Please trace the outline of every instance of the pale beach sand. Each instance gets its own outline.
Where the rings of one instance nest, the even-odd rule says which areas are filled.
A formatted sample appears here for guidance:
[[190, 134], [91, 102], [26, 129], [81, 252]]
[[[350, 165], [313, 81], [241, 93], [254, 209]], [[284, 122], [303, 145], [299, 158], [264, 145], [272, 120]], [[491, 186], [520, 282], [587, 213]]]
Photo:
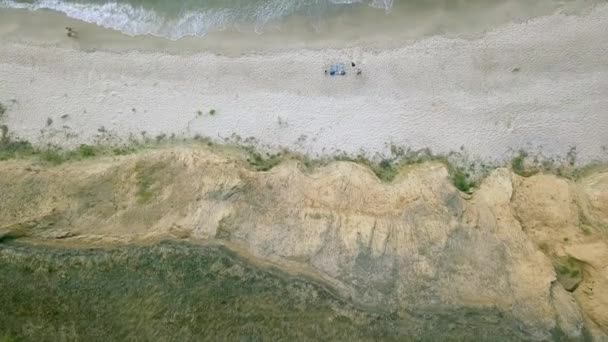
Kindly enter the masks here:
[[[465, 38], [436, 36], [390, 44], [339, 43], [339, 39], [287, 45], [270, 38], [260, 38], [266, 48], [250, 52], [254, 47], [241, 37], [242, 49], [238, 49], [238, 41], [227, 41], [229, 34], [201, 39], [186, 39], [175, 42], [153, 37], [128, 37], [116, 32], [77, 22], [49, 12], [0, 11], [0, 101], [9, 107], [4, 122], [15, 135], [39, 144], [50, 143], [67, 146], [98, 141], [101, 136], [112, 136], [113, 142], [126, 141], [130, 136], [141, 137], [141, 132], [152, 138], [161, 134], [183, 137], [206, 136], [219, 140], [237, 135], [243, 138], [254, 137], [260, 146], [285, 147], [314, 155], [347, 152], [387, 153], [390, 144], [416, 149], [429, 148], [437, 154], [463, 149], [485, 160], [505, 160], [516, 150], [538, 151], [547, 156], [563, 156], [575, 146], [580, 162], [608, 159], [608, 7], [604, 4], [578, 15], [553, 14], [522, 22], [504, 24], [492, 30]], [[323, 71], [330, 63], [355, 61], [364, 73], [358, 77], [351, 71], [346, 77], [326, 77]], [[78, 41], [65, 38], [65, 25], [76, 27], [80, 34]]]

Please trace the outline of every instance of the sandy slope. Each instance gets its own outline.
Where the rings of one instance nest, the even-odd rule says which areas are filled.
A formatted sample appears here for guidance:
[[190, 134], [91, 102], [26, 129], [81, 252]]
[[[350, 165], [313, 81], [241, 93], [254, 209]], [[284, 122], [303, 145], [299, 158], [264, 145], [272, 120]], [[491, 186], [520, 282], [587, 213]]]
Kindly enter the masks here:
[[[79, 44], [88, 49], [95, 45], [94, 29], [82, 35], [79, 42], [58, 42], [58, 46], [44, 46], [14, 38], [14, 29], [5, 27], [0, 50], [0, 101], [8, 105], [7, 124], [17, 134], [33, 141], [67, 145], [95, 141], [101, 135], [125, 140], [129, 135], [153, 137], [160, 134], [201, 135], [222, 139], [235, 134], [243, 138], [255, 137], [261, 145], [283, 146], [312, 153], [330, 153], [337, 150], [352, 152], [386, 152], [388, 143], [415, 148], [428, 147], [442, 153], [463, 148], [486, 159], [505, 158], [510, 151], [524, 148], [564, 156], [571, 146], [576, 146], [580, 161], [608, 158], [604, 146], [608, 145], [608, 37], [608, 5], [601, 5], [582, 16], [551, 15], [527, 22], [504, 25], [473, 40], [432, 37], [396, 49], [374, 50], [363, 48], [279, 51], [230, 57], [206, 53], [191, 55], [172, 55], [159, 52], [108, 52], [100, 45], [95, 53], [78, 50]], [[330, 61], [357, 61], [363, 70], [363, 75], [338, 78], [324, 77], [323, 70]], [[57, 22], [40, 34], [47, 37], [53, 29], [62, 37], [63, 22]], [[206, 114], [212, 109], [218, 113], [214, 116]]]

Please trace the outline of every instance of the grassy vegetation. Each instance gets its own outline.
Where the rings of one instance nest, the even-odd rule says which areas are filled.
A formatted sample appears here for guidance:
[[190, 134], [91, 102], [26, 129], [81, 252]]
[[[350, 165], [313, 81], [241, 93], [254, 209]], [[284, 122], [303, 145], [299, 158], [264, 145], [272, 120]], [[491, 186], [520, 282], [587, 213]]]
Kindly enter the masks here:
[[34, 149], [32, 154], [38, 157], [42, 161], [53, 166], [59, 165], [68, 161], [81, 160], [94, 157], [100, 154], [105, 154], [102, 148], [90, 145], [82, 144], [79, 147], [73, 150], [63, 150], [60, 148], [54, 146], [50, 146]]
[[160, 163], [154, 163], [139, 161], [135, 166], [135, 173], [137, 188], [137, 199], [140, 204], [150, 203], [158, 194], [157, 183], [158, 175], [163, 169], [164, 165]]
[[53, 166], [61, 164], [66, 161], [68, 156], [63, 153], [60, 149], [50, 146], [37, 151], [40, 159], [45, 162]]
[[385, 158], [376, 163], [362, 155], [354, 157], [346, 154], [341, 154], [329, 159], [322, 159], [312, 160], [306, 156], [285, 151], [281, 153], [273, 154], [267, 154], [266, 157], [251, 148], [247, 148], [248, 156], [247, 161], [251, 167], [257, 171], [268, 171], [286, 159], [294, 159], [299, 161], [306, 171], [309, 171], [320, 165], [325, 165], [332, 161], [346, 161], [361, 164], [369, 167], [376, 176], [383, 182], [390, 183], [395, 179], [401, 169], [405, 166], [429, 161], [438, 161], [444, 163], [448, 168], [451, 181], [460, 191], [469, 192], [472, 190], [476, 183], [471, 177], [469, 173], [459, 167], [454, 166], [449, 163], [445, 157], [441, 156], [434, 156], [428, 150], [399, 152], [391, 158]]
[[339, 155], [334, 158], [334, 160], [343, 161], [347, 161], [365, 165], [370, 168], [375, 175], [383, 182], [390, 182], [394, 180], [398, 173], [403, 163], [394, 159], [383, 159], [377, 163], [370, 160], [364, 156], [360, 155], [356, 157], [352, 157], [347, 155]]
[[539, 167], [526, 166], [526, 158], [528, 158], [528, 153], [522, 150], [521, 150], [512, 158], [511, 163], [511, 167], [512, 171], [516, 174], [524, 177], [528, 177], [533, 175], [539, 172]]
[[6, 125], [0, 125], [0, 161], [26, 156], [30, 156], [35, 152], [32, 146], [29, 142], [21, 140], [15, 140], [11, 139], [9, 133], [8, 129]]
[[78, 153], [80, 157], [85, 158], [93, 157], [96, 156], [97, 153], [95, 147], [91, 146], [92, 145], [81, 144], [78, 149]]
[[512, 159], [511, 163], [512, 169], [516, 174], [522, 175], [525, 171], [525, 165], [524, 163], [527, 156], [526, 152], [521, 151]]
[[117, 147], [94, 145], [81, 144], [76, 148], [71, 150], [67, 150], [51, 145], [35, 147], [27, 141], [11, 137], [8, 127], [5, 125], [0, 125], [0, 161], [12, 159], [30, 157], [35, 158], [42, 163], [54, 166], [70, 161], [81, 160], [98, 156], [107, 155], [124, 155], [136, 152], [139, 146], [134, 146]]
[[[479, 169], [474, 170], [472, 164], [465, 168], [454, 164], [463, 164], [450, 162], [446, 156], [434, 155], [428, 150], [415, 151], [391, 146], [391, 156], [375, 161], [363, 155], [355, 156], [341, 154], [331, 158], [312, 159], [307, 156], [287, 151], [276, 153], [264, 153], [256, 151], [252, 146], [244, 146], [237, 143], [237, 148], [244, 149], [248, 156], [247, 161], [250, 167], [257, 171], [268, 171], [285, 160], [292, 159], [298, 160], [305, 171], [309, 171], [320, 165], [324, 165], [334, 160], [354, 162], [368, 166], [382, 182], [392, 182], [404, 166], [433, 160], [444, 163], [448, 168], [450, 180], [460, 191], [471, 192], [480, 178], [491, 169], [481, 163], [481, 177]], [[64, 150], [53, 146], [39, 147], [33, 147], [29, 142], [12, 139], [6, 126], [0, 126], [2, 130], [2, 138], [0, 142], [0, 161], [14, 158], [29, 157], [34, 157], [46, 164], [54, 166], [70, 161], [80, 160], [97, 156], [122, 155], [133, 153], [143, 148], [152, 148], [155, 141], [157, 146], [166, 141], [174, 141], [175, 135], [169, 140], [165, 134], [158, 134], [154, 140], [145, 137], [145, 132], [141, 132], [145, 142], [133, 141], [130, 145], [118, 147], [95, 145], [80, 145], [76, 150]], [[567, 165], [560, 167], [555, 167], [553, 162], [548, 162], [541, 167], [537, 161], [530, 167], [526, 166], [527, 152], [521, 151], [510, 161], [513, 172], [522, 176], [530, 176], [542, 169], [553, 171], [557, 174], [566, 177], [576, 179], [604, 165], [591, 165], [587, 167], [578, 169], [573, 167], [576, 156], [576, 149], [571, 149], [567, 157]], [[192, 141], [202, 142], [209, 146], [214, 146], [210, 139], [196, 135]]]
[[305, 341], [465, 341], [526, 340], [517, 324], [508, 315], [492, 310], [438, 308], [435, 312], [428, 310], [412, 310], [412, 314], [402, 314], [381, 308], [368, 311], [354, 306], [348, 301], [336, 296], [326, 288], [305, 278], [290, 276], [275, 269], [260, 268], [249, 263], [223, 248], [177, 243], [161, 243], [154, 246], [117, 248], [109, 250], [93, 249], [70, 250], [12, 243], [0, 245], [0, 285], [0, 336], [17, 341]]
[[582, 281], [583, 277], [582, 264], [577, 260], [571, 257], [563, 257], [565, 258], [560, 258], [555, 261], [555, 268], [557, 275], [558, 281], [563, 285], [565, 289], [569, 291], [573, 291], [578, 285]]
[[271, 169], [280, 163], [284, 159], [281, 153], [272, 154], [268, 154], [264, 156], [260, 153], [251, 149], [247, 149], [248, 155], [247, 161], [251, 167], [257, 171], [267, 171]]
[[582, 167], [576, 166], [577, 156], [577, 151], [575, 147], [571, 147], [566, 154], [564, 158], [542, 158], [542, 156], [537, 156], [533, 158], [526, 152], [522, 150], [515, 155], [511, 161], [511, 168], [513, 172], [524, 177], [528, 177], [543, 172], [554, 174], [566, 178], [574, 180], [580, 179], [589, 173], [606, 166], [605, 163], [593, 162]]
[[165, 243], [154, 247], [132, 247], [109, 251], [96, 250], [72, 251], [37, 248], [33, 251], [14, 246], [9, 254], [8, 247], [0, 251], [0, 259], [3, 266], [0, 281], [5, 289], [0, 294], [0, 332], [16, 340], [46, 341], [59, 339], [89, 341], [119, 341], [272, 340], [281, 339], [308, 340], [327, 339], [338, 340], [359, 339], [374, 340], [383, 339], [396, 340], [407, 335], [391, 326], [395, 319], [387, 315], [365, 313], [334, 297], [328, 291], [317, 285], [273, 271], [254, 268], [223, 249]]
[[460, 168], [456, 167], [449, 167], [450, 174], [450, 178], [452, 182], [456, 188], [463, 192], [470, 192], [475, 185], [475, 182], [470, 179], [470, 175], [464, 171]]

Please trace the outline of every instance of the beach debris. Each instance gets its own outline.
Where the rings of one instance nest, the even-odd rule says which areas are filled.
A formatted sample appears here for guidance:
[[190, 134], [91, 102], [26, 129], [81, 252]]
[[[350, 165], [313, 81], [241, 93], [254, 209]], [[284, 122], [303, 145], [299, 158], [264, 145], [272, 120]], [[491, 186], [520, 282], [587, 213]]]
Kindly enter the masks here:
[[[329, 66], [329, 68], [324, 71], [325, 75], [334, 76], [343, 76], [347, 74], [346, 69], [346, 67], [344, 63], [334, 63]], [[352, 68], [356, 68], [355, 73], [356, 75], [360, 75], [363, 73], [362, 72], [361, 68], [357, 68], [356, 69], [357, 64], [355, 62], [351, 62], [350, 64]]]
[[71, 27], [65, 27], [67, 36], [71, 38], [77, 38], [77, 32]]

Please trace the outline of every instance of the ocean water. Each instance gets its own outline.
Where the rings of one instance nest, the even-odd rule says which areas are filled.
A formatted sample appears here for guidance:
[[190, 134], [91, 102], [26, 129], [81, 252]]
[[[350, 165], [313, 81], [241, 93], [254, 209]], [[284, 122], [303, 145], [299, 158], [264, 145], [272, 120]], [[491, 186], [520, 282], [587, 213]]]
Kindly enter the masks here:
[[553, 13], [557, 11], [575, 11], [601, 1], [597, 0], [384, 0], [0, 0], [0, 7], [36, 10], [51, 10], [60, 12], [70, 17], [120, 31], [129, 35], [153, 35], [174, 40], [189, 36], [202, 36], [219, 31], [254, 32], [260, 34], [268, 32], [281, 32], [295, 28], [310, 31], [320, 35], [327, 32], [342, 31], [352, 31], [356, 36], [370, 32], [398, 32], [412, 37], [454, 31], [480, 31], [510, 21], [522, 21], [534, 17]]

